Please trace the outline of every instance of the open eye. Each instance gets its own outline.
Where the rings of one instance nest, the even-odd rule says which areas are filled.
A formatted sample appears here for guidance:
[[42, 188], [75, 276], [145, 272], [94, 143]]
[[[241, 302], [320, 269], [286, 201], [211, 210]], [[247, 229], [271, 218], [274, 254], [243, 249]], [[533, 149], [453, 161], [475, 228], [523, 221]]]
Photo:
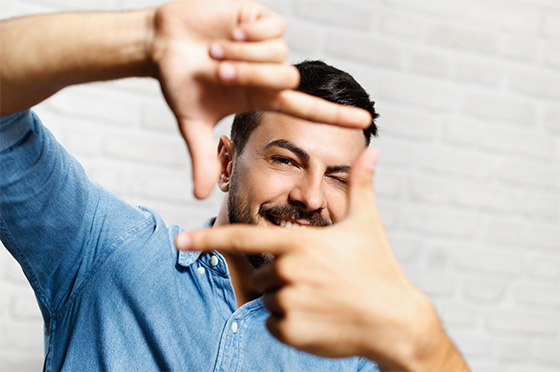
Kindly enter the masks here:
[[293, 161], [291, 159], [284, 157], [279, 156], [270, 157], [273, 162], [275, 162], [287, 165], [295, 165]]

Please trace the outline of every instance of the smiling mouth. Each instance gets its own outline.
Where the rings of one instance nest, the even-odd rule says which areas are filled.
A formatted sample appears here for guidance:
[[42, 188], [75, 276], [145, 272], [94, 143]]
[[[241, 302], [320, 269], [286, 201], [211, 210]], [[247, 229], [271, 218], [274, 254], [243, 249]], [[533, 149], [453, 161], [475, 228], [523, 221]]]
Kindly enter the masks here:
[[266, 217], [268, 221], [269, 221], [273, 224], [279, 227], [288, 228], [293, 228], [297, 229], [306, 228], [310, 226], [309, 224], [301, 224], [293, 220], [289, 219], [285, 219], [283, 218], [270, 215], [267, 215]]

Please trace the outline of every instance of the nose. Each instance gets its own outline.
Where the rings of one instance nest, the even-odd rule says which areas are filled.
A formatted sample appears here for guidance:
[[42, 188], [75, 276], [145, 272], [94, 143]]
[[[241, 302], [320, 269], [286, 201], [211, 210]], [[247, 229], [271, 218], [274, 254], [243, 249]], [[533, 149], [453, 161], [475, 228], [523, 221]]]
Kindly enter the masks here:
[[318, 211], [325, 209], [327, 205], [325, 195], [323, 181], [322, 177], [308, 175], [302, 178], [298, 184], [294, 186], [289, 195], [290, 202], [302, 210], [307, 212]]

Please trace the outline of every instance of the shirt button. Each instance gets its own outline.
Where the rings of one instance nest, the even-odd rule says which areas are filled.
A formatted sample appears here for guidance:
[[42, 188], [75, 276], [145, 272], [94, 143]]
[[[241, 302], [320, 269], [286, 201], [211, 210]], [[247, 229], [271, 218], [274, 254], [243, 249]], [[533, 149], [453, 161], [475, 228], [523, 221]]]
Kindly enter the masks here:
[[197, 270], [198, 270], [199, 274], [204, 274], [205, 272], [205, 268], [201, 266], [199, 266]]
[[210, 261], [211, 266], [215, 267], [216, 266], [219, 264], [219, 260], [217, 256], [216, 255], [212, 255]]
[[238, 324], [237, 322], [233, 322], [231, 325], [231, 330], [234, 334], [237, 333], [238, 329]]

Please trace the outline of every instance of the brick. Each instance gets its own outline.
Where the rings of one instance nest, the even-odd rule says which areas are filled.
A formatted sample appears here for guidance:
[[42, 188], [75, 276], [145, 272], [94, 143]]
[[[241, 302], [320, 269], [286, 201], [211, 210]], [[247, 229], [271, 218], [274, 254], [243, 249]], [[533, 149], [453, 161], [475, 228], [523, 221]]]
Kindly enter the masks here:
[[378, 139], [375, 145], [380, 151], [379, 163], [379, 167], [387, 166], [391, 165], [404, 166], [410, 164], [411, 160], [411, 148], [406, 142], [389, 139], [386, 137]]
[[12, 315], [15, 320], [30, 321], [35, 321], [39, 322], [42, 321], [42, 316], [38, 304], [31, 287], [26, 287], [26, 290], [19, 290], [17, 294], [14, 294], [10, 301], [12, 304]]
[[504, 54], [509, 57], [522, 61], [532, 62], [536, 61], [538, 55], [539, 49], [539, 43], [538, 39], [534, 38], [520, 37], [512, 37], [507, 39], [505, 46]]
[[497, 49], [497, 40], [495, 35], [489, 32], [481, 31], [476, 28], [472, 28], [461, 26], [457, 26], [450, 24], [437, 24], [432, 26], [427, 36], [427, 42], [445, 47], [450, 47], [462, 50], [469, 50], [486, 53], [495, 53]]
[[445, 273], [438, 273], [415, 270], [410, 270], [406, 273], [411, 282], [430, 297], [450, 297], [455, 292], [456, 284], [456, 279]]
[[425, 23], [417, 17], [414, 17], [399, 13], [391, 13], [384, 17], [380, 21], [380, 29], [385, 34], [403, 38], [409, 41], [418, 39], [426, 27]]
[[502, 3], [494, 5], [488, 2], [476, 3], [472, 5], [466, 15], [471, 24], [480, 24], [491, 27], [508, 31], [520, 31], [524, 33], [535, 33], [538, 29], [539, 25], [540, 15], [537, 11], [526, 8], [516, 8], [506, 3]]
[[104, 153], [109, 156], [137, 161], [171, 165], [182, 166], [190, 162], [187, 154], [186, 147], [180, 138], [172, 137], [167, 138], [161, 137], [150, 136], [142, 134], [115, 134], [107, 138], [104, 147]]
[[19, 352], [9, 351], [0, 350], [0, 371], [13, 372], [19, 372], [38, 371], [43, 370], [44, 354], [40, 351], [26, 349]]
[[483, 229], [482, 235], [482, 239], [488, 242], [497, 243], [508, 246], [509, 248], [518, 247], [520, 246], [522, 239], [522, 232], [523, 224], [516, 221], [511, 221], [505, 218], [499, 219], [494, 219], [489, 220]]
[[89, 125], [81, 121], [71, 128], [65, 129], [64, 140], [60, 142], [71, 154], [88, 155], [97, 155], [101, 153], [104, 132]]
[[323, 22], [327, 22], [329, 25], [336, 24], [366, 29], [370, 26], [372, 15], [372, 9], [365, 7], [359, 6], [349, 3], [344, 3], [329, 1], [308, 0], [301, 2], [295, 2], [295, 14], [304, 17]]
[[480, 120], [474, 120], [463, 117], [453, 117], [443, 124], [445, 140], [453, 144], [469, 146], [479, 140], [479, 130]]
[[501, 120], [508, 123], [516, 123], [530, 126], [534, 125], [536, 118], [536, 111], [534, 106], [525, 100], [514, 98], [509, 98], [502, 95], [475, 93], [467, 93], [464, 102], [464, 112], [485, 118]]
[[455, 71], [454, 75], [460, 82], [471, 84], [476, 84], [484, 86], [498, 86], [503, 79], [504, 74], [502, 66], [492, 61], [489, 61], [485, 59], [481, 59], [465, 57], [460, 57], [455, 63]]
[[532, 306], [538, 308], [545, 308], [557, 310], [560, 309], [560, 287], [557, 283], [556, 285], [532, 284], [524, 283], [519, 285], [515, 291], [514, 296], [519, 303]]
[[450, 263], [452, 261], [449, 250], [444, 248], [440, 246], [435, 246], [437, 247], [432, 247], [428, 249], [425, 255], [425, 259], [426, 265], [430, 270], [444, 270]]
[[380, 135], [384, 135], [384, 133], [390, 133], [399, 136], [418, 139], [423, 139], [427, 140], [432, 138], [436, 135], [438, 127], [438, 120], [436, 116], [423, 113], [416, 111], [412, 111], [399, 109], [389, 106], [385, 106], [382, 111], [382, 127], [380, 124]]
[[482, 155], [474, 150], [453, 148], [433, 145], [422, 148], [417, 157], [417, 164], [421, 167], [430, 170], [442, 173], [447, 173], [472, 177], [482, 177], [488, 174], [490, 164], [488, 156]]
[[112, 88], [117, 83], [111, 82], [105, 82], [101, 83], [94, 83], [82, 86], [72, 86], [65, 89], [44, 103], [55, 112], [65, 116], [67, 118], [84, 118], [100, 124], [113, 124], [130, 127], [134, 125], [137, 119], [136, 115], [138, 104], [131, 100], [129, 96], [114, 92]]
[[422, 246], [422, 241], [418, 239], [409, 237], [401, 236], [394, 234], [389, 233], [388, 237], [392, 247], [393, 252], [400, 263], [407, 262], [411, 262], [415, 261], [418, 257]]
[[376, 195], [392, 197], [393, 198], [398, 198], [402, 194], [404, 179], [403, 181], [403, 176], [397, 173], [389, 171], [384, 167], [382, 167], [377, 170], [374, 179], [374, 187]]
[[549, 43], [545, 48], [545, 53], [544, 58], [545, 64], [557, 70], [557, 72], [560, 68], [560, 45], [551, 43]]
[[171, 201], [185, 202], [193, 199], [192, 192], [192, 188], [189, 179], [190, 175], [185, 172], [177, 171], [144, 171], [131, 174], [135, 181], [130, 186], [132, 195]]
[[493, 150], [499, 150], [514, 155], [519, 153], [546, 159], [552, 158], [554, 151], [554, 142], [552, 138], [541, 134], [527, 133], [527, 131], [519, 128], [513, 128], [510, 126], [494, 126], [488, 125], [480, 132], [480, 142], [483, 148]]
[[535, 247], [546, 248], [551, 249], [560, 254], [560, 230], [558, 221], [552, 224], [548, 224], [536, 222], [532, 222], [525, 224], [523, 234], [524, 235], [526, 244]]
[[19, 322], [0, 320], [0, 333], [3, 337], [0, 337], [0, 350], [6, 351], [11, 350], [42, 350], [43, 346], [43, 322], [37, 322], [32, 323], [28, 322]]
[[16, 260], [12, 258], [8, 261], [6, 277], [9, 283], [14, 285], [28, 287], [29, 283], [22, 270], [20, 266]]
[[514, 192], [501, 188], [490, 186], [483, 186], [476, 184], [458, 184], [450, 192], [451, 196], [450, 198], [451, 202], [461, 206], [475, 208], [483, 210], [491, 210], [505, 212], [513, 211], [517, 205], [517, 196]]
[[66, 10], [80, 10], [84, 11], [95, 10], [114, 10], [117, 8], [115, 2], [112, 0], [102, 0], [94, 2], [88, 1], [80, 1], [78, 2], [70, 0], [48, 0], [44, 2], [53, 7], [58, 9], [59, 11], [63, 9]]
[[460, 304], [444, 304], [440, 309], [439, 313], [445, 326], [475, 327], [475, 326], [480, 315], [480, 307], [476, 306], [466, 305]]
[[450, 15], [460, 15], [466, 10], [467, 2], [463, 0], [459, 0], [451, 2], [444, 0], [418, 0], [414, 1], [400, 0], [387, 0], [386, 3], [391, 6], [397, 6], [435, 14], [452, 16]]
[[533, 352], [534, 356], [538, 361], [551, 364], [557, 367], [560, 367], [560, 353], [557, 351], [560, 350], [560, 341], [556, 340], [552, 341], [538, 341], [534, 343]]
[[557, 314], [529, 312], [514, 311], [508, 310], [494, 310], [485, 318], [487, 327], [490, 331], [506, 335], [513, 335], [535, 337], [552, 337], [558, 335], [559, 324], [559, 318]]
[[445, 182], [438, 178], [425, 176], [416, 176], [410, 178], [408, 185], [408, 193], [411, 200], [438, 203], [448, 199], [449, 195], [449, 186], [448, 182]]
[[158, 97], [160, 98], [147, 101], [145, 105], [142, 106], [141, 111], [141, 123], [143, 127], [154, 129], [162, 130], [179, 134], [178, 125], [174, 115], [169, 107], [162, 97]]
[[396, 225], [399, 220], [399, 211], [398, 204], [393, 202], [382, 200], [384, 201], [378, 200], [377, 204], [378, 204], [379, 213], [382, 221], [385, 228], [390, 229], [396, 226]]
[[327, 39], [326, 50], [329, 54], [349, 59], [392, 67], [399, 67], [402, 62], [402, 56], [400, 51], [393, 45], [395, 44], [379, 38], [367, 37], [357, 35], [337, 33], [338, 34], [330, 34]]
[[560, 22], [558, 22], [559, 18], [557, 12], [552, 12], [549, 14], [543, 14], [543, 21], [541, 25], [541, 30], [542, 34], [548, 37], [554, 38], [557, 40], [560, 36]]
[[545, 281], [548, 283], [553, 282], [557, 282], [560, 278], [560, 260], [554, 258], [546, 257], [537, 257], [532, 260], [529, 267], [530, 272], [533, 278], [541, 281]]
[[519, 275], [524, 272], [526, 265], [526, 259], [524, 255], [517, 253], [498, 251], [489, 249], [475, 248], [472, 246], [467, 246], [454, 254], [454, 263], [456, 267], [470, 271], [500, 274], [515, 275]]
[[411, 207], [405, 217], [405, 226], [410, 229], [417, 231], [433, 234], [445, 236], [469, 237], [473, 235], [477, 227], [478, 219], [475, 214], [462, 212], [442, 211], [433, 208], [423, 207]]
[[540, 164], [535, 162], [522, 161], [506, 160], [500, 167], [498, 171], [501, 179], [508, 182], [512, 182], [518, 184], [557, 189], [560, 185], [559, 175], [560, 171], [556, 168]]
[[509, 81], [512, 88], [514, 90], [531, 95], [554, 98], [556, 99], [560, 97], [560, 74], [553, 72], [518, 70], [509, 75]]
[[505, 362], [510, 363], [520, 363], [526, 361], [529, 356], [530, 345], [529, 341], [525, 340], [513, 340], [495, 339], [492, 345], [491, 351], [491, 355]]
[[288, 45], [290, 51], [297, 50], [309, 54], [317, 50], [320, 45], [321, 36], [316, 27], [311, 27], [308, 23], [292, 21], [287, 29], [285, 34], [284, 39]]
[[380, 78], [378, 85], [378, 99], [384, 99], [403, 103], [416, 105], [432, 109], [445, 110], [450, 110], [455, 100], [456, 90], [448, 84], [416, 78], [400, 76], [384, 76]]
[[82, 164], [84, 167], [89, 178], [100, 184], [100, 185], [118, 195], [124, 196], [125, 190], [125, 181], [127, 172], [123, 172], [122, 166], [116, 166], [113, 161], [106, 159], [96, 159], [97, 161], [90, 163]]
[[507, 287], [507, 281], [501, 280], [495, 280], [483, 278], [473, 278], [466, 281], [464, 285], [464, 293], [467, 298], [487, 302], [496, 302], [499, 300], [504, 298]]
[[[469, 367], [473, 368], [472, 363], [472, 359], [479, 357], [487, 357], [489, 349], [490, 351], [492, 344], [490, 337], [484, 336], [480, 334], [474, 336], [471, 332], [459, 331], [451, 329], [448, 332], [450, 337], [457, 345], [462, 354], [464, 354], [469, 363]], [[481, 370], [479, 369], [471, 369], [474, 370]], [[483, 370], [487, 372], [487, 369]]]
[[409, 68], [413, 71], [441, 77], [447, 76], [449, 69], [449, 62], [447, 58], [442, 55], [434, 53], [424, 52], [412, 52], [409, 58]]
[[529, 216], [539, 216], [558, 219], [560, 215], [560, 197], [556, 196], [548, 196], [540, 194], [535, 193], [531, 193], [520, 199], [520, 202], [522, 211]]
[[545, 112], [544, 123], [546, 128], [550, 131], [557, 134], [560, 134], [560, 109], [556, 106], [552, 106], [547, 108]]

